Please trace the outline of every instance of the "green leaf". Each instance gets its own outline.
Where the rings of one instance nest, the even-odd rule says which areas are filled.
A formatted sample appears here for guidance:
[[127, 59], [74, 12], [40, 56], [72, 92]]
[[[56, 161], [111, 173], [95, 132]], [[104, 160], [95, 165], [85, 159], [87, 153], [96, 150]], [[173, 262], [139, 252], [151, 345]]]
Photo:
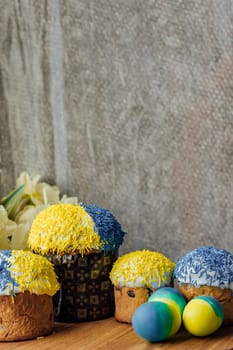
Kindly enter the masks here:
[[17, 210], [19, 204], [23, 194], [25, 186], [23, 183], [22, 185], [18, 187], [0, 200], [0, 204], [4, 206], [7, 212], [9, 219], [14, 220], [15, 214]]

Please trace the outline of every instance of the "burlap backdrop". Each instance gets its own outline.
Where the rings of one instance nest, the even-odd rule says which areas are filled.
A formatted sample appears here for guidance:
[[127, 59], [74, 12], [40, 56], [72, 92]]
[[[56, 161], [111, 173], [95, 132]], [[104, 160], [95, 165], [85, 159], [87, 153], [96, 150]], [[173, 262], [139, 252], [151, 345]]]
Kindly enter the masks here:
[[233, 8], [231, 0], [118, 0], [7, 1], [0, 0], [0, 129], [1, 151], [0, 167], [1, 193], [8, 191], [21, 171], [26, 170], [32, 174], [41, 173], [44, 179], [58, 184], [64, 193], [78, 194], [80, 200], [106, 207], [112, 211], [128, 234], [121, 252], [137, 249], [150, 248], [160, 251], [175, 259], [188, 250], [202, 244], [211, 244], [233, 250], [232, 234], [233, 218], [233, 184], [232, 180], [233, 162]]

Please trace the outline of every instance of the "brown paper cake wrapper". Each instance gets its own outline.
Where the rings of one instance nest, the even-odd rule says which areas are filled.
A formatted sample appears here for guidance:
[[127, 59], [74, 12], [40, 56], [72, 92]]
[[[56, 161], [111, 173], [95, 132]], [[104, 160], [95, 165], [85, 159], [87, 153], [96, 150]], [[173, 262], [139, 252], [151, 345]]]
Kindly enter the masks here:
[[53, 310], [53, 306], [52, 297], [47, 295], [40, 295], [30, 294], [28, 291], [23, 293], [20, 293], [15, 296], [0, 296], [0, 341], [2, 342], [32, 339], [38, 337], [45, 336], [51, 333], [54, 327]]
[[224, 319], [223, 324], [226, 325], [233, 325], [233, 305], [232, 290], [230, 289], [211, 286], [202, 286], [198, 287], [192, 286], [188, 284], [181, 285], [177, 283], [177, 287], [182, 294], [183, 294], [187, 301], [188, 301], [197, 296], [204, 295], [211, 296], [218, 300], [221, 304], [223, 306], [224, 312]]
[[119, 321], [120, 322], [131, 323], [132, 321], [132, 317], [136, 309], [142, 304], [148, 301], [148, 299], [151, 293], [151, 290], [147, 288], [142, 287], [134, 288], [125, 287], [117, 288], [119, 287], [114, 287], [115, 307], [115, 319]]
[[115, 308], [114, 305], [114, 293], [112, 284], [109, 278], [109, 274], [112, 268], [113, 264], [117, 258], [117, 253], [110, 254], [105, 256], [103, 252], [93, 252], [87, 255], [75, 254], [76, 255], [66, 254], [61, 256], [55, 255], [47, 255], [47, 258], [54, 264], [54, 268], [61, 286], [60, 291], [53, 297], [55, 313], [55, 320], [61, 322], [72, 322], [91, 321], [103, 319], [113, 316]]

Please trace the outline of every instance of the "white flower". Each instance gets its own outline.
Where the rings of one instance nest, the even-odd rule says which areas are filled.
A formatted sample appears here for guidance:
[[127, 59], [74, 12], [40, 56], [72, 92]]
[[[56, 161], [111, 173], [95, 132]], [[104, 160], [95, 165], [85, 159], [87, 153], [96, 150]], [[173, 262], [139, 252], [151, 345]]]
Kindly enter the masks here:
[[7, 212], [5, 208], [1, 205], [0, 206], [0, 249], [10, 249], [10, 238], [15, 231], [16, 227], [17, 229], [17, 224], [13, 221], [9, 219], [8, 218]]
[[59, 202], [59, 188], [56, 186], [52, 186], [44, 182], [39, 182], [40, 178], [40, 175], [36, 175], [32, 180], [29, 176], [28, 173], [24, 172], [20, 174], [20, 175], [16, 182], [17, 188], [24, 184], [24, 189], [23, 196], [25, 197], [29, 197], [31, 202], [35, 205], [46, 204], [54, 204]]
[[27, 249], [27, 242], [32, 223], [38, 213], [50, 205], [60, 203], [58, 202], [78, 204], [78, 197], [67, 197], [65, 194], [60, 200], [60, 192], [58, 187], [50, 185], [44, 182], [39, 182], [41, 176], [37, 175], [31, 179], [27, 172], [22, 172], [16, 182], [16, 189], [1, 200], [2, 205], [0, 205], [0, 249]]

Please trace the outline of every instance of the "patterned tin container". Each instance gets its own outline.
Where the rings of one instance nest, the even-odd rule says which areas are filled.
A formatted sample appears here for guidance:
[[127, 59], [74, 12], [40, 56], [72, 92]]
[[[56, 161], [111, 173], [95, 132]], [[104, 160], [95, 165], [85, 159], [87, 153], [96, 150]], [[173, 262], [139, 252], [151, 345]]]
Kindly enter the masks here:
[[54, 255], [47, 255], [47, 257], [53, 264], [61, 286], [60, 290], [54, 297], [55, 320], [61, 322], [74, 322], [91, 321], [103, 319], [113, 316], [115, 308], [114, 303], [114, 293], [113, 286], [110, 280], [109, 274], [112, 268], [113, 264], [117, 258], [117, 252], [112, 254], [104, 255], [104, 252], [96, 252], [84, 255], [78, 254], [74, 255], [66, 254], [62, 256]]

